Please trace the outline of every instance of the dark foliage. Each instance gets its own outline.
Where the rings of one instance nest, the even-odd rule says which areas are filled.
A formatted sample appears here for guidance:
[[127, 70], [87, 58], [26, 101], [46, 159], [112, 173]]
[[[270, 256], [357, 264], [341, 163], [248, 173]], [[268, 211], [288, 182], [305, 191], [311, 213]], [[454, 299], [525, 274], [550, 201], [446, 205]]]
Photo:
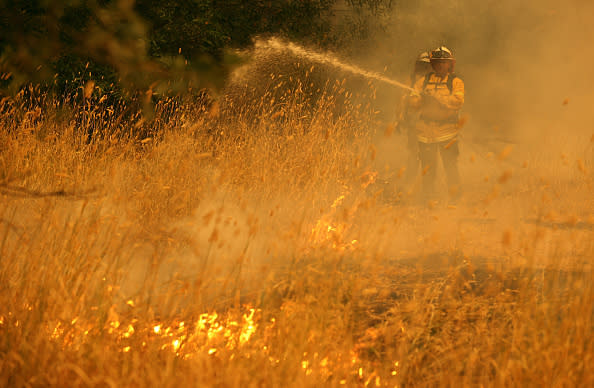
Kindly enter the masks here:
[[92, 95], [107, 96], [108, 101], [124, 99], [138, 90], [149, 90], [153, 95], [172, 94], [222, 85], [230, 67], [238, 59], [229, 54], [228, 48], [244, 48], [250, 45], [254, 36], [272, 34], [318, 46], [336, 46], [345, 40], [344, 26], [337, 27], [335, 11], [338, 3], [356, 12], [365, 9], [374, 14], [385, 12], [391, 5], [391, 0], [364, 0], [340, 2], [336, 0], [75, 0], [0, 0], [0, 93], [13, 94], [27, 84], [41, 84], [61, 95], [72, 95], [82, 91], [92, 80], [94, 87]]

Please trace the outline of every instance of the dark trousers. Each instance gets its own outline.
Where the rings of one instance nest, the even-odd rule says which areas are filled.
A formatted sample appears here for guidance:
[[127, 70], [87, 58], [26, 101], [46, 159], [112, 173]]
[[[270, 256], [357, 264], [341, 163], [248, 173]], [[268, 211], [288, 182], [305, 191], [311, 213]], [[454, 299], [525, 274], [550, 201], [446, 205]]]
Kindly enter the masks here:
[[455, 198], [460, 195], [460, 179], [458, 165], [459, 148], [457, 138], [454, 139], [436, 143], [418, 143], [423, 175], [423, 191], [426, 196], [431, 197], [437, 196], [435, 186], [437, 175], [438, 155], [440, 155], [447, 179], [449, 195]]

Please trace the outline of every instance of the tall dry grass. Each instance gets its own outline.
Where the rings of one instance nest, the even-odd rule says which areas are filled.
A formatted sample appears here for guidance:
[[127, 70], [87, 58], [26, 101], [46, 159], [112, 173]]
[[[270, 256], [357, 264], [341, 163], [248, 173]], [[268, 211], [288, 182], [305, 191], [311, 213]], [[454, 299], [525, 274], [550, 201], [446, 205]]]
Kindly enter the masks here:
[[189, 103], [160, 102], [152, 121], [119, 114], [97, 103], [63, 104], [50, 100], [31, 108], [17, 98], [2, 101], [0, 208], [0, 381], [3, 386], [572, 386], [593, 385], [593, 310], [592, 168], [585, 159], [561, 179], [532, 168], [538, 154], [523, 167], [506, 160], [508, 150], [498, 154], [470, 150], [460, 158], [468, 184], [465, 200], [457, 208], [406, 200], [397, 175], [390, 176], [389, 189], [377, 183], [377, 140], [400, 143], [402, 135], [385, 138], [372, 110], [357, 105], [337, 82], [312, 101], [299, 87], [255, 100], [249, 93], [204, 109]]

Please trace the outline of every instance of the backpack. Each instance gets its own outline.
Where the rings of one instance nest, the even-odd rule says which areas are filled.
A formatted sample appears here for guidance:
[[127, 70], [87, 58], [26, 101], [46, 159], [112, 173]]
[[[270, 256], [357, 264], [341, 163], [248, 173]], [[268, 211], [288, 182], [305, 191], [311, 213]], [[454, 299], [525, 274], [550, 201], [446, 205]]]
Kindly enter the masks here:
[[[450, 73], [446, 82], [447, 87], [451, 95], [453, 88], [453, 80], [456, 78], [462, 79], [455, 73]], [[430, 72], [425, 75], [422, 91], [423, 90], [424, 90], [428, 84], [430, 77], [436, 72]]]

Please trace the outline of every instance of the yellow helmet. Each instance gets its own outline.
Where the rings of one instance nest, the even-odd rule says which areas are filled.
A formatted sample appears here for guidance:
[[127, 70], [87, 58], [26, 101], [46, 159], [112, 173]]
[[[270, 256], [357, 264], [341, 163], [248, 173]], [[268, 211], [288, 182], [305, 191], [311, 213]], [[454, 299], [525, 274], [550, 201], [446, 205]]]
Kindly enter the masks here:
[[419, 54], [416, 60], [416, 62], [429, 63], [430, 61], [430, 54], [426, 51]]
[[431, 51], [430, 55], [430, 59], [431, 61], [438, 60], [454, 60], [453, 54], [452, 54], [451, 50], [444, 46], [441, 46]]

